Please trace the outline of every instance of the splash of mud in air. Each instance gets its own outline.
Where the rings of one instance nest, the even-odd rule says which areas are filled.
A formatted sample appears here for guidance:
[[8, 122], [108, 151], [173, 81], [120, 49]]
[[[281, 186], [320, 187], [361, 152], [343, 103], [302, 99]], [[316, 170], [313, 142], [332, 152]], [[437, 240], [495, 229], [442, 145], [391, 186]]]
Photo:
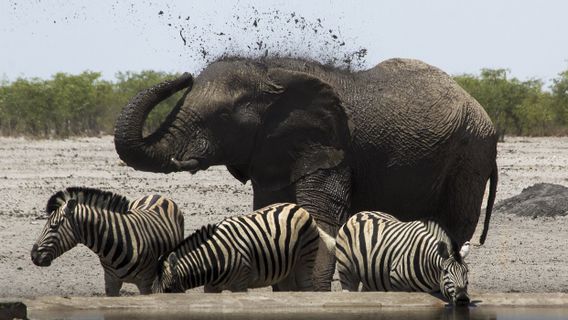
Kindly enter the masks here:
[[175, 30], [183, 44], [185, 54], [191, 59], [201, 59], [204, 65], [226, 56], [240, 56], [253, 58], [282, 57], [303, 58], [317, 61], [321, 63], [348, 70], [359, 70], [367, 67], [366, 57], [367, 49], [352, 45], [353, 39], [346, 39], [339, 28], [327, 26], [324, 19], [318, 18], [310, 20], [295, 12], [288, 12], [277, 10], [262, 12], [253, 7], [245, 8], [235, 7], [233, 15], [220, 26], [214, 26], [209, 23], [200, 23], [188, 15], [160, 10], [158, 14], [168, 26]]

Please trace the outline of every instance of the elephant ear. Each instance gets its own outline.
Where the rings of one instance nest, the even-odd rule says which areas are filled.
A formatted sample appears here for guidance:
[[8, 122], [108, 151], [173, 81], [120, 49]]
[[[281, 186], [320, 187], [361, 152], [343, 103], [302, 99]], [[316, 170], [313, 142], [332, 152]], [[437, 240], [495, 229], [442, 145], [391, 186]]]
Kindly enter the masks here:
[[347, 150], [351, 137], [348, 117], [335, 90], [327, 83], [312, 75], [305, 73], [276, 68], [269, 70], [268, 77], [270, 82], [267, 86], [272, 96], [272, 102], [264, 113], [261, 128], [257, 138], [255, 152], [252, 157], [250, 170], [251, 178], [256, 185], [265, 190], [277, 190], [292, 184], [301, 178], [320, 169], [332, 168], [342, 163], [345, 159]]

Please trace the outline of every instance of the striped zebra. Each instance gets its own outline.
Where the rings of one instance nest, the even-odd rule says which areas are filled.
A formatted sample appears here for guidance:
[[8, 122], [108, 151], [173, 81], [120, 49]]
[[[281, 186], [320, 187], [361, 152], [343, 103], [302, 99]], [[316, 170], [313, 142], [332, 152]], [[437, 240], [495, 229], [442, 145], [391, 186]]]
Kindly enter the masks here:
[[33, 246], [31, 256], [33, 263], [38, 266], [49, 266], [53, 260], [80, 243], [84, 244], [100, 257], [100, 262], [104, 269], [105, 289], [107, 296], [118, 296], [123, 282], [134, 283], [143, 295], [150, 293], [160, 255], [171, 250], [184, 239], [183, 230], [184, 221], [182, 213], [173, 201], [158, 195], [145, 196], [131, 202], [121, 195], [90, 188], [72, 187], [54, 194], [47, 203], [46, 211], [49, 216], [40, 236]]
[[340, 280], [344, 291], [358, 291], [361, 282], [363, 291], [419, 291], [430, 292], [441, 291], [444, 297], [455, 304], [466, 304], [470, 301], [467, 293], [468, 277], [468, 267], [464, 260], [469, 251], [468, 241], [458, 253], [457, 247], [438, 223], [431, 221], [402, 222], [390, 215], [378, 212], [362, 212], [351, 217], [339, 231], [336, 244], [336, 255]]
[[157, 277], [153, 286], [153, 292], [183, 292], [189, 289], [204, 286], [204, 292], [219, 292], [229, 290], [234, 292], [271, 285], [275, 291], [304, 290], [313, 290], [312, 273], [319, 243], [319, 231], [314, 220], [307, 211], [294, 204], [281, 203], [260, 209], [249, 215], [236, 216], [227, 218], [215, 225], [205, 226], [187, 238], [170, 253], [161, 258]]

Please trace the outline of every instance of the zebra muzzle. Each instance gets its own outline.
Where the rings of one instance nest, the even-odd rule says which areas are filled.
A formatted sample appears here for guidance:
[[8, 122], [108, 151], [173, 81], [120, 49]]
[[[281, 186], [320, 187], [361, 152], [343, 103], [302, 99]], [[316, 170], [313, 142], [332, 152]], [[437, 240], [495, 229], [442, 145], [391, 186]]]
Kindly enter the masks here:
[[456, 292], [456, 294], [454, 298], [454, 304], [457, 306], [465, 306], [469, 305], [470, 301], [470, 299], [466, 291], [458, 291], [460, 292]]
[[34, 245], [31, 252], [31, 258], [33, 263], [37, 266], [45, 267], [50, 266], [52, 260], [47, 252], [40, 252], [39, 253], [37, 244], [34, 244]]

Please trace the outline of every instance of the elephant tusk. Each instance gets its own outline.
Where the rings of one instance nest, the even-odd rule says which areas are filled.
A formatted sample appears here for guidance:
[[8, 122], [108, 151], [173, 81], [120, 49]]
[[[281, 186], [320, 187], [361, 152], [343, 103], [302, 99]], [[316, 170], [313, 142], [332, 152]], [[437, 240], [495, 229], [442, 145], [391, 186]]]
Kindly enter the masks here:
[[197, 171], [199, 168], [199, 161], [195, 159], [193, 159], [182, 161], [177, 160], [173, 157], [171, 160], [173, 164], [178, 171]]

